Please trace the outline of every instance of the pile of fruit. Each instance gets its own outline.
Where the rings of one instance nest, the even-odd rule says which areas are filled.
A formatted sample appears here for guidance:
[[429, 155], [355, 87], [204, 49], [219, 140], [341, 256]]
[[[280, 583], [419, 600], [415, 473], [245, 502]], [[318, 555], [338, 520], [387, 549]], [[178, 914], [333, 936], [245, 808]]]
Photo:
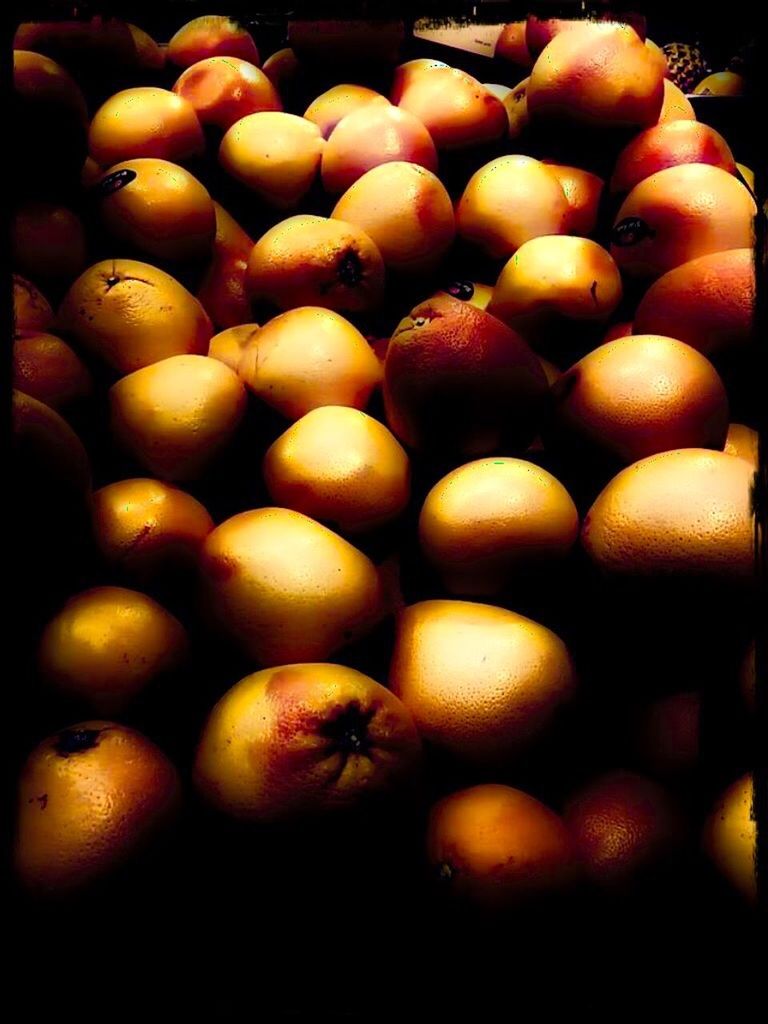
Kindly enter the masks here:
[[[15, 866], [20, 883], [39, 897], [78, 893], [138, 864], [148, 871], [164, 834], [185, 813], [214, 834], [232, 818], [247, 829], [340, 828], [358, 815], [418, 821], [425, 877], [442, 899], [494, 912], [582, 888], [623, 888], [694, 855], [748, 901], [756, 897], [749, 712], [754, 703], [755, 521], [750, 495], [758, 458], [753, 382], [754, 196], [738, 150], [704, 122], [669, 77], [664, 53], [636, 27], [612, 21], [531, 20], [507, 40], [528, 77], [489, 89], [460, 68], [423, 58], [398, 63], [399, 34], [294, 29], [288, 46], [263, 62], [252, 34], [222, 15], [191, 20], [163, 47], [137, 27], [114, 21], [21, 24], [14, 43], [14, 105], [20, 137], [13, 168], [15, 527], [20, 551], [37, 553], [38, 577], [17, 583], [23, 653], [30, 665], [29, 744], [20, 777]], [[711, 777], [698, 774], [702, 708], [738, 736]]]

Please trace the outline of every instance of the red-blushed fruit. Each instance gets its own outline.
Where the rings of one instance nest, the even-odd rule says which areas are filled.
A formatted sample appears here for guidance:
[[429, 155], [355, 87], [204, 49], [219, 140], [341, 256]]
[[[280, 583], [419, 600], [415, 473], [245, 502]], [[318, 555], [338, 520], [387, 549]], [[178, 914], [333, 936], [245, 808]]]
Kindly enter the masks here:
[[167, 825], [179, 802], [179, 782], [175, 769], [160, 749], [140, 733], [121, 724], [104, 721], [86, 721], [65, 729], [43, 741], [28, 757], [19, 782], [18, 811], [14, 856], [16, 874], [25, 887], [47, 896], [67, 893], [96, 882], [132, 860], [155, 838], [159, 830]]
[[636, 718], [636, 746], [646, 768], [655, 775], [674, 778], [695, 771], [699, 766], [701, 723], [701, 694], [697, 691], [685, 691], [658, 699], [644, 709]]
[[533, 65], [534, 59], [528, 48], [526, 40], [526, 21], [517, 21], [505, 25], [496, 42], [493, 56], [506, 60], [523, 68], [529, 68]]
[[485, 604], [454, 600], [428, 600], [409, 606], [399, 613], [388, 683], [410, 710], [424, 740], [462, 760], [489, 766], [506, 764], [546, 731], [559, 711], [574, 695], [576, 680], [571, 658], [563, 641], [548, 628], [510, 610]]
[[93, 393], [93, 380], [89, 370], [72, 348], [59, 338], [43, 332], [23, 332], [16, 335], [13, 345], [13, 387], [58, 411]]
[[382, 257], [375, 243], [362, 229], [339, 220], [306, 214], [291, 217], [273, 226], [256, 242], [249, 258], [246, 281], [252, 299], [269, 302], [284, 310], [311, 305], [343, 312], [365, 312], [376, 308], [383, 299], [385, 272]]
[[476, 79], [460, 69], [433, 64], [429, 67], [416, 69], [402, 80], [397, 101], [392, 93], [390, 99], [424, 124], [439, 150], [461, 149], [495, 141], [505, 134], [509, 124], [504, 105]]
[[93, 588], [73, 596], [47, 624], [40, 639], [37, 653], [39, 670], [46, 684], [100, 714], [119, 714], [161, 675], [177, 667], [185, 656], [188, 644], [186, 631], [179, 621], [152, 598], [133, 590], [110, 586]]
[[759, 462], [759, 451], [758, 447], [759, 437], [758, 432], [748, 426], [738, 423], [730, 423], [724, 448], [726, 453], [740, 457], [748, 461], [757, 472]]
[[724, 384], [709, 360], [691, 347], [673, 339], [651, 335], [634, 335], [600, 345], [564, 373], [553, 389], [554, 407], [553, 420], [545, 437], [554, 446], [576, 447], [628, 464], [662, 451], [686, 448], [704, 448], [723, 449], [728, 429], [728, 398]]
[[408, 457], [395, 438], [383, 424], [359, 410], [338, 406], [325, 406], [309, 412], [290, 427], [267, 449], [262, 466], [265, 483], [272, 499], [278, 505], [301, 512], [315, 519], [328, 522], [344, 532], [360, 532], [379, 526], [397, 517], [407, 505], [410, 491], [410, 471]]
[[110, 568], [138, 581], [166, 578], [177, 569], [196, 568], [202, 543], [214, 527], [213, 520], [202, 504], [185, 492], [161, 481], [148, 478], [134, 478], [111, 483], [94, 492], [92, 499], [93, 535], [102, 559]]
[[293, 50], [288, 46], [277, 51], [268, 57], [262, 66], [262, 70], [272, 83], [278, 90], [290, 84], [296, 77], [300, 68], [300, 63]]
[[547, 385], [539, 360], [521, 337], [497, 319], [474, 305], [440, 294], [416, 307], [398, 326], [387, 349], [384, 370], [384, 398], [387, 420], [394, 433], [410, 447], [425, 451], [440, 451], [470, 456], [480, 456], [506, 445], [521, 446], [529, 442], [536, 432]]
[[756, 294], [754, 253], [750, 247], [723, 251], [696, 258], [669, 271], [652, 284], [638, 304], [632, 328], [639, 334], [662, 334], [685, 342], [713, 359], [743, 350], [753, 340]]
[[279, 95], [269, 78], [257, 67], [248, 61], [229, 56], [216, 56], [199, 61], [186, 69], [177, 80], [173, 87], [173, 92], [188, 101], [195, 110], [201, 124], [215, 126], [225, 132], [241, 118], [262, 111], [282, 111], [282, 103]]
[[531, 795], [504, 785], [485, 784], [454, 792], [441, 800], [431, 809], [427, 834], [427, 857], [436, 879], [450, 896], [461, 902], [490, 912], [504, 910], [537, 896], [562, 890], [576, 875], [575, 855], [569, 833], [561, 817]]
[[262, 670], [242, 679], [219, 700], [205, 724], [195, 758], [194, 781], [202, 795], [219, 810], [235, 818], [258, 822], [295, 821], [354, 809], [385, 797], [401, 796], [419, 773], [420, 740], [409, 712], [393, 694], [371, 678], [349, 667], [322, 663], [298, 663]]
[[524, 38], [526, 47], [531, 56], [533, 64], [546, 46], [560, 33], [584, 25], [580, 20], [565, 18], [540, 18], [534, 14], [529, 14], [524, 24]]
[[306, 109], [303, 116], [317, 125], [320, 129], [323, 137], [327, 140], [339, 122], [350, 113], [370, 104], [389, 105], [389, 101], [381, 94], [361, 85], [349, 84], [338, 84], [319, 95]]
[[34, 284], [17, 274], [13, 274], [13, 307], [14, 329], [15, 333], [25, 332], [45, 332], [53, 326], [54, 320], [53, 310], [45, 297]]
[[403, 93], [423, 72], [436, 68], [445, 68], [449, 66], [445, 63], [431, 58], [417, 58], [398, 65], [394, 70], [389, 97], [391, 103], [397, 105]]
[[623, 202], [616, 216], [611, 236], [611, 252], [622, 272], [634, 277], [657, 277], [689, 261], [709, 254], [737, 248], [751, 247], [753, 240], [753, 220], [757, 206], [746, 187], [727, 171], [709, 164], [692, 163], [669, 167], [653, 174], [638, 183]]
[[630, 321], [620, 321], [610, 326], [603, 337], [602, 344], [630, 336], [633, 331], [633, 323]]
[[757, 901], [757, 823], [754, 802], [754, 783], [752, 774], [746, 774], [733, 783], [716, 801], [706, 822], [703, 834], [703, 847], [716, 868], [728, 884], [750, 903]]
[[201, 561], [201, 573], [214, 616], [243, 649], [261, 665], [269, 666], [302, 660], [326, 658], [371, 629], [385, 614], [383, 589], [375, 566], [363, 553], [330, 530], [301, 513], [281, 508], [263, 508], [238, 514], [218, 526], [205, 540]]
[[170, 62], [180, 67], [185, 68], [205, 59], [216, 56], [222, 56], [239, 58], [258, 66], [260, 59], [258, 50], [251, 34], [234, 19], [226, 15], [202, 15], [191, 20], [182, 26], [172, 37], [168, 45], [167, 56]]
[[228, 328], [213, 336], [209, 344], [208, 356], [219, 360], [236, 372], [238, 371], [240, 360], [245, 349], [255, 337], [259, 329], [259, 325], [255, 323], [247, 323]]
[[631, 141], [618, 156], [610, 183], [611, 192], [628, 192], [642, 180], [659, 171], [669, 167], [693, 163], [712, 164], [734, 175], [736, 167], [732, 152], [724, 138], [710, 126], [694, 121], [677, 120], [659, 124], [642, 132]]
[[596, 227], [600, 201], [605, 184], [603, 179], [592, 173], [577, 167], [559, 164], [547, 159], [542, 161], [558, 178], [569, 205], [569, 212], [564, 226], [565, 234], [590, 236]]
[[14, 268], [32, 279], [45, 281], [58, 280], [66, 283], [79, 274], [85, 265], [87, 256], [87, 243], [83, 222], [74, 212], [59, 204], [31, 201], [20, 206], [14, 213], [11, 229], [11, 238]]
[[447, 474], [427, 494], [419, 519], [419, 538], [423, 552], [440, 573], [447, 590], [455, 594], [488, 596], [499, 592], [522, 570], [539, 569], [563, 559], [577, 540], [579, 532], [578, 512], [566, 489], [549, 472], [521, 459], [489, 458], [468, 463]]
[[571, 798], [565, 812], [565, 821], [571, 833], [578, 856], [588, 877], [598, 884], [607, 885], [631, 884], [639, 875], [659, 868], [676, 851], [682, 832], [682, 822], [672, 801], [663, 788], [649, 779], [627, 772], [617, 772], [600, 777]]
[[591, 506], [582, 526], [582, 544], [593, 561], [606, 573], [627, 577], [662, 579], [676, 577], [742, 584], [752, 581], [754, 574], [754, 513], [752, 508], [753, 468], [745, 459], [706, 449], [683, 449], [650, 456], [626, 468], [610, 481]]

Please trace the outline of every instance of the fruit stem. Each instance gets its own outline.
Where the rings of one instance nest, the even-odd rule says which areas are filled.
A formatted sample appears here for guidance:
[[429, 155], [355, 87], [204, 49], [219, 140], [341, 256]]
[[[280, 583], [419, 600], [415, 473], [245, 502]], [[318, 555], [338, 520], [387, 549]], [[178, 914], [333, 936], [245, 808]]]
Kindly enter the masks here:
[[55, 749], [60, 756], [65, 757], [82, 752], [96, 746], [102, 730], [94, 729], [68, 729], [60, 733], [55, 744]]

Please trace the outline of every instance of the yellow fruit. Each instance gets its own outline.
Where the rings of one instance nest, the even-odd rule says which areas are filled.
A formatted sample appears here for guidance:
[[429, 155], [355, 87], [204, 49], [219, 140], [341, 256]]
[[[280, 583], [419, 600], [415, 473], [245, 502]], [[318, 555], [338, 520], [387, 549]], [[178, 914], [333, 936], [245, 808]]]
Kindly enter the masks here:
[[228, 328], [215, 335], [209, 343], [208, 356], [219, 360], [237, 372], [242, 355], [245, 349], [254, 338], [259, 329], [259, 324], [249, 323]]
[[93, 381], [89, 370], [75, 352], [64, 341], [50, 334], [39, 332], [24, 332], [16, 337], [13, 344], [13, 384], [15, 388], [55, 409], [60, 409], [90, 394], [93, 388]]
[[754, 807], [754, 787], [752, 775], [748, 774], [741, 777], [728, 788], [717, 801], [706, 822], [703, 838], [704, 848], [718, 870], [729, 884], [751, 903], [757, 900], [757, 871], [756, 864], [757, 842], [757, 824]]
[[89, 152], [95, 161], [104, 166], [110, 166], [124, 160], [141, 157], [152, 157], [178, 162], [182, 162], [203, 152], [205, 143], [202, 129], [194, 109], [188, 101], [168, 90], [154, 87], [137, 87], [118, 92], [107, 100], [94, 114], [89, 131]]

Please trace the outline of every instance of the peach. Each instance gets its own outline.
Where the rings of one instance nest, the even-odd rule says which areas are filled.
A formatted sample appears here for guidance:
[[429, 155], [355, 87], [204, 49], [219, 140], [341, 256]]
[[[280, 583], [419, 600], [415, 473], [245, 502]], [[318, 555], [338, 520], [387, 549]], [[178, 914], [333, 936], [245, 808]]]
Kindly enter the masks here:
[[202, 129], [195, 110], [188, 101], [168, 90], [154, 87], [137, 87], [121, 91], [113, 95], [96, 111], [91, 122], [88, 136], [90, 154], [97, 163], [110, 166], [126, 159], [140, 157], [154, 157], [180, 163], [203, 152], [205, 143]]
[[248, 654], [264, 667], [327, 657], [371, 629], [384, 616], [384, 594], [376, 567], [364, 554], [335, 533], [305, 515], [292, 510], [270, 507], [239, 513], [218, 526], [205, 540], [201, 561], [201, 574], [216, 618]]
[[671, 81], [665, 78], [663, 85], [664, 93], [663, 103], [658, 119], [659, 124], [681, 120], [696, 121], [696, 114], [693, 106], [680, 88]]
[[636, 312], [633, 329], [642, 334], [663, 334], [685, 342], [713, 359], [741, 349], [750, 344], [753, 339], [756, 293], [754, 252], [750, 248], [728, 250], [698, 257], [669, 271], [652, 284], [641, 300]]
[[373, 310], [381, 303], [384, 291], [384, 263], [378, 248], [371, 238], [359, 228], [342, 221], [313, 215], [297, 215], [280, 222], [267, 231], [256, 243], [250, 255], [247, 273], [247, 286], [253, 299], [267, 301], [284, 310], [306, 305], [315, 305], [342, 312], [361, 312]]
[[188, 67], [177, 80], [173, 87], [173, 92], [188, 101], [196, 112], [201, 125], [214, 125], [224, 132], [242, 118], [260, 111], [282, 111], [282, 105], [279, 95], [268, 77], [252, 63], [230, 56], [216, 56], [202, 60]]
[[726, 250], [751, 246], [753, 242], [753, 220], [757, 208], [754, 200], [744, 185], [722, 168], [706, 164], [695, 163], [669, 167], [652, 174], [634, 187], [622, 204], [616, 216], [612, 233], [611, 252], [622, 272], [637, 277], [656, 277], [695, 258]]
[[18, 274], [13, 274], [13, 308], [14, 330], [17, 333], [24, 331], [46, 331], [53, 326], [54, 318], [53, 311], [48, 301], [35, 285]]
[[225, 15], [204, 15], [193, 19], [183, 25], [172, 37], [168, 45], [167, 57], [170, 62], [184, 69], [200, 61], [214, 56], [235, 57], [258, 66], [260, 59], [258, 50], [251, 34], [235, 20]]
[[219, 700], [205, 724], [195, 758], [194, 775], [195, 785], [216, 808], [238, 819], [260, 822], [289, 821], [352, 809], [405, 790], [419, 768], [420, 741], [411, 717], [400, 701], [383, 686], [354, 669], [322, 662], [286, 665], [257, 672], [242, 679]]
[[611, 192], [628, 192], [638, 183], [656, 172], [672, 166], [692, 163], [711, 164], [735, 175], [736, 169], [734, 158], [724, 138], [710, 126], [694, 121], [679, 120], [664, 123], [645, 130], [635, 137], [618, 156], [610, 183]]
[[265, 202], [279, 209], [296, 207], [312, 186], [317, 175], [325, 143], [319, 128], [305, 119], [292, 114], [271, 111], [249, 114], [231, 126], [224, 136], [219, 151], [219, 161], [226, 171], [257, 194]]
[[364, 408], [381, 378], [381, 365], [373, 350], [361, 333], [341, 315], [320, 307], [297, 307], [268, 321], [245, 348], [238, 366], [238, 374], [252, 392], [287, 418], [295, 421], [316, 407], [328, 405]]
[[261, 70], [278, 90], [287, 85], [296, 78], [300, 67], [300, 63], [294, 51], [288, 46], [277, 51], [265, 60]]
[[555, 35], [538, 57], [532, 69], [527, 94], [529, 115], [534, 119], [553, 118], [575, 123], [601, 126], [644, 126], [656, 123], [663, 105], [665, 67], [630, 26], [616, 23], [585, 22]]
[[494, 53], [494, 57], [500, 58], [527, 69], [533, 65], [534, 59], [527, 45], [526, 38], [527, 21], [518, 21], [511, 23], [505, 24], [496, 42]]
[[503, 100], [504, 107], [508, 118], [508, 138], [514, 141], [520, 137], [529, 123], [529, 118], [527, 104], [527, 91], [530, 80], [529, 76], [517, 84]]
[[317, 125], [320, 129], [323, 137], [327, 140], [339, 122], [349, 114], [370, 104], [389, 105], [389, 101], [381, 94], [364, 86], [351, 84], [340, 84], [332, 87], [316, 98], [306, 109], [303, 116]]
[[23, 203], [14, 211], [11, 228], [11, 239], [14, 269], [36, 280], [64, 280], [66, 284], [79, 274], [85, 266], [87, 257], [87, 244], [84, 226], [81, 220], [74, 212], [58, 204], [35, 201]]
[[13, 386], [19, 390], [55, 409], [61, 409], [91, 394], [93, 390], [93, 380], [89, 370], [72, 348], [59, 338], [43, 332], [24, 332], [16, 336], [13, 346]]
[[199, 355], [180, 355], [161, 360], [127, 375], [113, 385], [109, 393], [112, 431], [121, 445], [154, 475], [170, 481], [189, 480], [200, 476], [231, 438], [245, 412], [246, 392], [236, 373], [218, 360]]
[[12, 390], [12, 445], [18, 468], [17, 477], [22, 499], [27, 488], [23, 485], [28, 478], [34, 487], [41, 487], [49, 493], [59, 512], [63, 498], [73, 496], [78, 506], [85, 500], [90, 501], [91, 489], [91, 474], [89, 458], [81, 440], [60, 414], [46, 404], [17, 390]]
[[324, 188], [331, 193], [344, 192], [367, 171], [382, 164], [393, 161], [415, 163], [433, 172], [437, 170], [437, 153], [431, 136], [421, 121], [408, 112], [388, 104], [369, 103], [350, 113], [339, 122], [328, 139], [322, 155], [321, 173]]
[[491, 160], [472, 175], [456, 207], [456, 223], [459, 236], [479, 246], [487, 255], [497, 259], [509, 257], [525, 242], [540, 235], [563, 234], [570, 212], [570, 206], [556, 174], [541, 162], [527, 156], [509, 155]]
[[228, 328], [213, 336], [209, 344], [208, 356], [219, 360], [236, 372], [244, 350], [254, 338], [259, 329], [259, 325], [254, 323], [241, 324]]
[[565, 225], [565, 234], [588, 236], [595, 230], [604, 183], [603, 179], [592, 173], [577, 167], [562, 165], [546, 159], [542, 161], [558, 178], [570, 208]]
[[411, 448], [472, 456], [484, 455], [502, 446], [527, 443], [535, 434], [547, 383], [539, 361], [522, 338], [496, 318], [471, 304], [440, 294], [414, 308], [395, 330], [387, 350], [384, 369], [384, 398], [387, 420], [394, 433]]
[[453, 205], [446, 189], [433, 173], [412, 162], [391, 162], [372, 168], [355, 181], [340, 198], [331, 215], [364, 230], [377, 246], [388, 269], [411, 273], [422, 273], [434, 269], [451, 246], [455, 233]]
[[431, 58], [417, 58], [399, 65], [394, 70], [389, 97], [391, 103], [397, 105], [402, 97], [404, 90], [412, 84], [413, 80], [418, 78], [423, 72], [435, 68], [446, 68], [450, 66], [445, 63]]
[[509, 122], [502, 102], [473, 77], [456, 68], [433, 66], [416, 71], [402, 80], [397, 106], [413, 115], [425, 125], [438, 149], [459, 149], [494, 141], [502, 137], [508, 129]]

